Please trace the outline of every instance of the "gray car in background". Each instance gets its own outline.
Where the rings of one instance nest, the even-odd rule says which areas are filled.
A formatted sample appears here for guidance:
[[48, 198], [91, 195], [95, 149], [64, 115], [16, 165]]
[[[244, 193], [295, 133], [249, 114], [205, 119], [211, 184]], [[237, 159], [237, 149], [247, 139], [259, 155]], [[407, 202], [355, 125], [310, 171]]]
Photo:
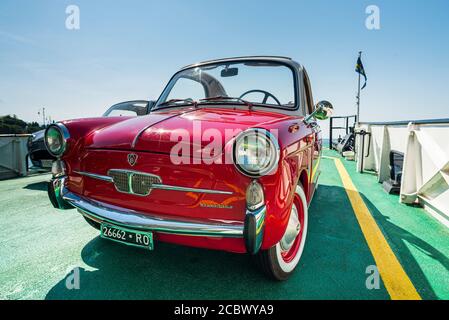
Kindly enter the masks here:
[[[36, 132], [35, 132], [28, 142], [28, 157], [31, 162], [33, 168], [38, 169], [50, 169], [52, 165], [52, 161], [56, 159], [48, 153], [44, 143], [44, 138], [45, 130], [41, 130]], [[120, 102], [110, 107], [103, 115], [103, 117], [126, 116], [140, 116], [148, 114], [155, 102], [154, 101], [140, 100], [131, 100], [133, 101]]]

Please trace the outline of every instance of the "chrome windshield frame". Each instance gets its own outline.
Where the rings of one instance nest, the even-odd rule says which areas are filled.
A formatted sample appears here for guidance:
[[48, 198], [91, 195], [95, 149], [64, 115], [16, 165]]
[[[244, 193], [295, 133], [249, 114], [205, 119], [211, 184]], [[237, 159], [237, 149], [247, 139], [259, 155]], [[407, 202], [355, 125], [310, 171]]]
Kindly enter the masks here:
[[[183, 68], [174, 74], [169, 81], [150, 111], [159, 111], [164, 109], [164, 107], [158, 108], [159, 104], [163, 103], [171, 91], [177, 80], [179, 74], [187, 70], [194, 69], [198, 67], [205, 67], [215, 65], [223, 65], [254, 62], [255, 63], [270, 63], [282, 65], [290, 69], [292, 73], [293, 86], [294, 92], [294, 107], [289, 107], [267, 104], [263, 104], [250, 101], [253, 105], [276, 110], [295, 111], [302, 110], [302, 101], [301, 92], [302, 82], [299, 75], [302, 68], [299, 64], [287, 58], [247, 57], [237, 58], [218, 60], [209, 61], [202, 63], [194, 64]], [[227, 105], [232, 105], [229, 101], [223, 102], [220, 104]], [[179, 107], [185, 107], [185, 104], [180, 104]], [[205, 105], [209, 103], [201, 103], [201, 105]], [[212, 105], [218, 103], [210, 103]]]

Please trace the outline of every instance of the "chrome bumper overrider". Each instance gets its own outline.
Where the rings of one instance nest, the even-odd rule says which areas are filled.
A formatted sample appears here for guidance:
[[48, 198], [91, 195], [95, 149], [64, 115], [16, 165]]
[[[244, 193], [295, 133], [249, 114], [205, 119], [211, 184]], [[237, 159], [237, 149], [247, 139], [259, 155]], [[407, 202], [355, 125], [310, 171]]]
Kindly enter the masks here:
[[247, 210], [245, 219], [244, 230], [245, 245], [248, 253], [252, 254], [256, 254], [260, 249], [262, 243], [264, 232], [266, 211], [266, 207], [265, 205], [255, 211]]
[[80, 213], [90, 219], [100, 223], [105, 222], [120, 226], [142, 230], [173, 234], [212, 237], [235, 238], [243, 238], [248, 252], [254, 254], [259, 251], [262, 241], [264, 228], [265, 206], [253, 212], [248, 210], [244, 224], [237, 224], [234, 222], [207, 222], [195, 220], [156, 216], [108, 204], [79, 195], [69, 191], [65, 186], [65, 177], [60, 177], [52, 180], [48, 185], [48, 191], [51, 202], [55, 207], [60, 209], [77, 208]]

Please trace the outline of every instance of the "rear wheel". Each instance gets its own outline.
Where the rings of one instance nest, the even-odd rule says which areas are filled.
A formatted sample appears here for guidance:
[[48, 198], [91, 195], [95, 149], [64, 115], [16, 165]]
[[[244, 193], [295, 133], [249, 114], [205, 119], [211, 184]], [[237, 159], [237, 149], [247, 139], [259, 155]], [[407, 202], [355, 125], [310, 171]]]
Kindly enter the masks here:
[[100, 226], [101, 227], [99, 223], [92, 220], [84, 216], [83, 216], [85, 220], [86, 220], [88, 224], [92, 226], [94, 228], [98, 230], [100, 230]]
[[308, 209], [306, 197], [302, 186], [298, 185], [296, 189], [295, 195], [287, 228], [283, 237], [276, 245], [269, 249], [260, 251], [256, 257], [257, 261], [264, 272], [270, 277], [276, 280], [286, 280], [292, 274], [299, 262], [303, 251], [307, 233], [308, 219]]

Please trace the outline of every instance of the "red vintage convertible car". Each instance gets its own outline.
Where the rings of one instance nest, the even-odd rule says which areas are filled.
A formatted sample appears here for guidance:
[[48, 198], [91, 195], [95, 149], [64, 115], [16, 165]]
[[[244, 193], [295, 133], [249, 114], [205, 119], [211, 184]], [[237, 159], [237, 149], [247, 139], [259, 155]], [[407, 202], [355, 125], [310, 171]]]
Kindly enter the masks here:
[[298, 264], [303, 251], [307, 233], [308, 207], [317, 186], [322, 143], [320, 129], [315, 120], [325, 120], [332, 111], [332, 105], [325, 100], [314, 106], [309, 80], [305, 68], [289, 58], [252, 56], [208, 61], [184, 67], [173, 76], [148, 115], [136, 117], [91, 118], [63, 121], [49, 127], [46, 131], [45, 142], [49, 152], [57, 158], [52, 167], [53, 178], [49, 185], [49, 197], [54, 207], [62, 209], [76, 208], [92, 226], [100, 230], [101, 237], [130, 245], [153, 249], [154, 243], [160, 241], [183, 245], [255, 255], [263, 270], [270, 276], [279, 280], [287, 279]]

